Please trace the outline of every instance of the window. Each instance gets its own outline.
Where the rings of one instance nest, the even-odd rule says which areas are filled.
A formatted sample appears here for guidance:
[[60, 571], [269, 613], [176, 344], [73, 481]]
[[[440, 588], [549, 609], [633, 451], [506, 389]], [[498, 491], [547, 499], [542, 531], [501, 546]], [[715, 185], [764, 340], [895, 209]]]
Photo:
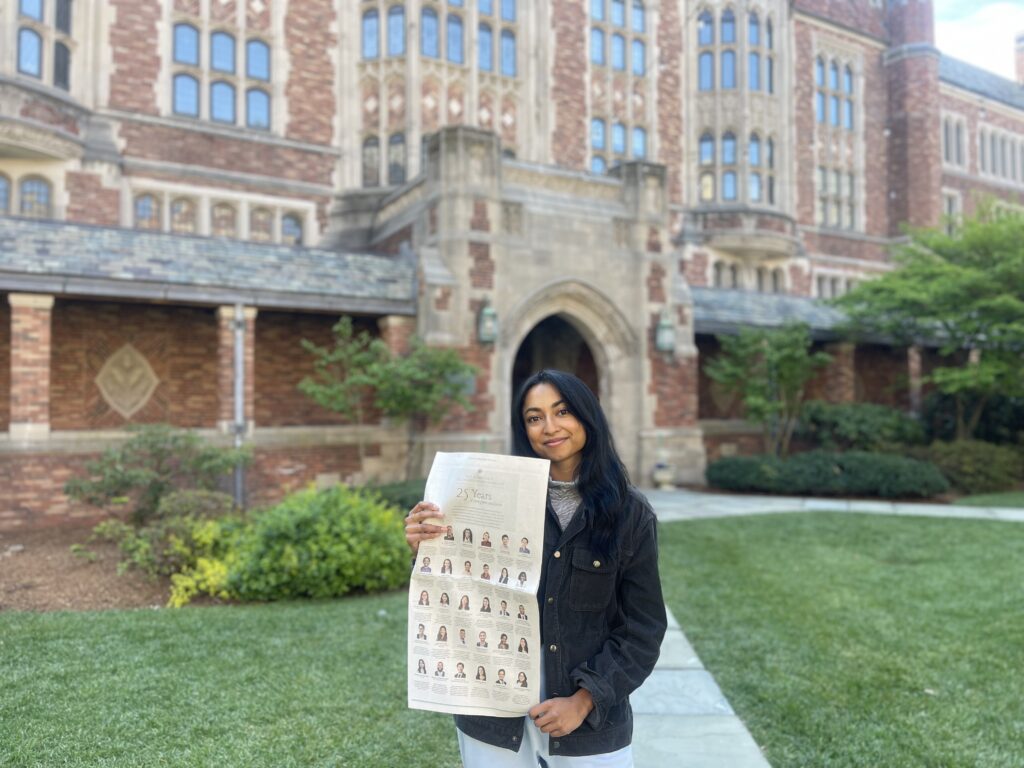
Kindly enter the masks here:
[[619, 34], [613, 34], [611, 37], [611, 55], [612, 67], [616, 70], [625, 70], [625, 38]]
[[620, 27], [625, 26], [625, 0], [611, 0], [611, 22], [612, 24]]
[[594, 118], [591, 121], [591, 148], [598, 150], [604, 150], [606, 147], [606, 126], [604, 120]]
[[23, 74], [31, 75], [38, 78], [42, 76], [42, 40], [40, 35], [32, 29], [21, 28], [18, 33], [18, 71]]
[[760, 46], [760, 29], [759, 18], [756, 13], [752, 13], [749, 15], [748, 28], [748, 45], [753, 46]]
[[193, 75], [179, 74], [173, 77], [173, 112], [177, 114], [198, 117], [199, 113], [199, 92], [198, 81]]
[[761, 174], [755, 172], [750, 174], [748, 178], [748, 196], [749, 202], [761, 202], [762, 196], [762, 179]]
[[591, 18], [602, 22], [605, 18], [605, 0], [590, 0], [590, 10]]
[[839, 91], [839, 68], [837, 63], [834, 61], [830, 63], [829, 72], [829, 88], [834, 91]]
[[817, 123], [824, 123], [826, 119], [826, 98], [824, 92], [818, 91], [816, 94], [816, 102], [815, 106], [816, 118]]
[[453, 14], [449, 14], [447, 18], [447, 57], [449, 61], [458, 64], [462, 64], [464, 60], [463, 45], [463, 22], [460, 16]]
[[173, 59], [175, 63], [197, 66], [199, 65], [199, 34], [196, 28], [187, 24], [176, 24], [174, 28]]
[[708, 172], [701, 174], [700, 181], [699, 195], [702, 202], [713, 202], [715, 198], [715, 177], [713, 173]]
[[380, 183], [380, 151], [379, 140], [375, 135], [365, 138], [362, 147], [362, 187], [377, 187]]
[[218, 81], [211, 84], [211, 118], [215, 121], [229, 123], [235, 123], [235, 88], [229, 83], [222, 81]]
[[391, 135], [388, 141], [388, 185], [395, 185], [405, 183], [406, 177], [406, 151], [405, 138], [403, 133], [398, 133]]
[[235, 40], [231, 35], [221, 32], [214, 32], [211, 37], [211, 69], [218, 72], [235, 73]]
[[282, 243], [289, 245], [301, 245], [303, 237], [303, 229], [301, 220], [298, 215], [290, 213], [283, 216], [281, 222], [281, 231]]
[[735, 22], [735, 16], [731, 10], [727, 10], [722, 14], [721, 23], [721, 42], [725, 44], [736, 43]]
[[751, 167], [759, 167], [761, 164], [761, 143], [759, 138], [756, 134], [752, 134], [749, 141], [748, 152], [748, 162]]
[[70, 90], [70, 85], [69, 75], [70, 73], [70, 52], [67, 46], [61, 42], [54, 43], [54, 69], [53, 80], [55, 86], [64, 90]]
[[722, 190], [723, 200], [728, 201], [735, 201], [737, 198], [736, 173], [732, 171], [723, 172], [722, 183]]
[[724, 89], [734, 89], [736, 85], [735, 58], [735, 52], [731, 50], [722, 51], [721, 58], [721, 65], [722, 69], [721, 78], [721, 87]]
[[702, 46], [714, 44], [714, 22], [712, 14], [705, 10], [698, 18], [698, 44]]
[[699, 143], [700, 165], [711, 165], [714, 163], [715, 143], [714, 137], [709, 133], [704, 133], [701, 138]]
[[196, 211], [194, 203], [190, 200], [186, 198], [178, 198], [171, 202], [170, 213], [170, 223], [172, 232], [180, 234], [193, 234], [196, 230]]
[[638, 159], [645, 159], [647, 154], [646, 141], [646, 130], [641, 127], [634, 127], [632, 133], [632, 156]]
[[517, 17], [516, 6], [516, 0], [502, 0], [501, 5], [501, 17], [503, 21], [510, 22], [515, 22]]
[[626, 151], [626, 129], [624, 124], [620, 123], [614, 123], [612, 130], [612, 151], [617, 154], [624, 154]]
[[378, 59], [380, 51], [379, 48], [380, 43], [379, 14], [377, 10], [369, 10], [364, 13], [362, 19], [362, 58], [366, 60]]
[[20, 0], [19, 5], [19, 14], [38, 21], [43, 21], [43, 0]]
[[783, 293], [785, 285], [784, 280], [784, 275], [782, 269], [777, 268], [772, 270], [772, 276], [771, 280], [772, 284], [772, 293]]
[[646, 71], [645, 62], [645, 45], [643, 41], [634, 39], [631, 44], [632, 48], [632, 71], [635, 76], [644, 76]]
[[631, 19], [632, 30], [637, 33], [645, 33], [645, 10], [642, 0], [633, 0], [632, 4]]
[[760, 54], [756, 52], [750, 52], [748, 55], [748, 86], [751, 91], [758, 91], [761, 89], [760, 66]]
[[254, 242], [272, 242], [273, 238], [273, 213], [267, 208], [258, 207], [250, 209], [249, 222], [249, 239]]
[[765, 28], [766, 45], [769, 50], [773, 50], [773, 26], [770, 19], [766, 21]]
[[270, 97], [268, 93], [258, 88], [250, 88], [246, 94], [246, 125], [250, 128], [265, 130], [270, 129]]
[[714, 287], [719, 288], [724, 287], [724, 273], [725, 267], [722, 262], [715, 262], [713, 270], [713, 281]]
[[712, 91], [714, 88], [714, 57], [712, 52], [702, 52], [699, 57], [699, 91]]
[[591, 164], [591, 171], [596, 174], [604, 174], [607, 170], [607, 164], [604, 157], [596, 155], [592, 157]]
[[261, 40], [253, 39], [247, 42], [246, 49], [246, 75], [250, 78], [266, 81], [270, 81], [270, 50], [268, 45]]
[[853, 118], [853, 103], [849, 98], [843, 101], [843, 114], [842, 123], [844, 128], [852, 131], [854, 127]]
[[421, 52], [423, 56], [434, 58], [439, 58], [439, 34], [438, 17], [436, 11], [430, 8], [424, 8], [421, 17]]
[[213, 205], [211, 213], [211, 231], [213, 236], [218, 237], [222, 237], [233, 238], [237, 236], [237, 217], [235, 208], [230, 204], [221, 202]]
[[161, 208], [159, 200], [153, 194], [143, 194], [136, 197], [134, 203], [134, 228], [149, 230], [162, 230], [162, 222]]
[[775, 91], [774, 84], [774, 59], [770, 57], [766, 57], [765, 64], [766, 74], [765, 72], [766, 88], [766, 92], [773, 95]]
[[0, 174], [0, 214], [5, 214], [9, 213], [10, 199], [10, 181], [7, 176]]
[[514, 77], [517, 71], [516, 54], [516, 42], [514, 33], [507, 29], [502, 31], [501, 36], [501, 53], [502, 57], [501, 64], [503, 76]]
[[387, 52], [388, 56], [401, 56], [405, 54], [405, 11], [403, 6], [399, 5], [394, 5], [388, 9], [387, 42]]
[[728, 132], [722, 137], [722, 163], [728, 165], [736, 163], [736, 139], [734, 133]]
[[598, 65], [605, 65], [605, 40], [603, 31], [598, 28], [592, 28], [590, 35], [590, 58], [592, 63]]
[[943, 213], [944, 219], [943, 224], [946, 234], [953, 236], [956, 234], [960, 223], [961, 212], [961, 198], [959, 193], [951, 191], [944, 191], [942, 196], [943, 198]]
[[478, 66], [483, 71], [489, 72], [493, 71], [493, 34], [491, 26], [486, 23], [480, 23], [478, 29]]
[[834, 95], [829, 97], [829, 123], [834, 126], [839, 126], [839, 97]]

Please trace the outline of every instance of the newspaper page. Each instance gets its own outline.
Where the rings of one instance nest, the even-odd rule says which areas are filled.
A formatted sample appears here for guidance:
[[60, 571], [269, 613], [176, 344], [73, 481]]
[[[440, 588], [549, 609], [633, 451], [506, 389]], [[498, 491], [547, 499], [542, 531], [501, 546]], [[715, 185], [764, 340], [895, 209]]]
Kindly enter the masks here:
[[540, 576], [549, 461], [539, 459], [475, 453], [437, 453], [428, 477], [424, 499], [439, 505], [447, 531], [440, 537], [420, 544], [410, 586], [408, 621], [408, 707], [450, 713], [506, 717], [521, 716], [539, 701], [540, 659], [539, 619], [536, 596]]

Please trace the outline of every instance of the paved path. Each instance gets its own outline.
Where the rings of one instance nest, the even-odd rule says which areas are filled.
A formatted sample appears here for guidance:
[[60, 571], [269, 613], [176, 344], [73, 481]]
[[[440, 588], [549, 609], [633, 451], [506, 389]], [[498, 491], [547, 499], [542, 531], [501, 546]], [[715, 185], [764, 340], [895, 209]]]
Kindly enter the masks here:
[[[771, 768], [740, 719], [733, 711], [710, 673], [705, 669], [670, 611], [669, 627], [662, 649], [661, 657], [651, 677], [631, 697], [635, 718], [633, 748], [636, 768]], [[959, 507], [950, 505], [832, 500], [792, 497], [723, 495], [681, 490], [671, 491], [645, 490], [646, 494], [662, 522], [783, 512], [824, 510], [860, 513], [998, 520], [1024, 522], [1024, 509]]]

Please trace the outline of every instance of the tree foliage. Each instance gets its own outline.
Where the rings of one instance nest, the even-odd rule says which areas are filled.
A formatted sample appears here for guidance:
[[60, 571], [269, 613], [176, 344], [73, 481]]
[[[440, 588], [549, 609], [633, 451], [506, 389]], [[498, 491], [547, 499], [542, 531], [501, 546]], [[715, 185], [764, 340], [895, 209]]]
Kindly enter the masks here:
[[744, 329], [736, 336], [718, 336], [722, 351], [706, 365], [707, 375], [729, 392], [741, 398], [747, 419], [761, 425], [766, 452], [776, 456], [787, 456], [792, 435], [801, 414], [807, 383], [831, 358], [825, 353], [811, 351], [811, 341], [807, 325], [790, 324], [777, 329]]
[[848, 315], [853, 335], [881, 336], [902, 344], [925, 344], [938, 347], [948, 362], [934, 369], [928, 378], [940, 392], [954, 397], [957, 405], [957, 435], [963, 439], [973, 434], [988, 400], [996, 394], [1012, 396], [1024, 394], [1024, 217], [983, 216], [966, 222], [955, 234], [932, 230], [913, 232], [911, 241], [896, 254], [897, 269], [862, 284], [836, 302]]

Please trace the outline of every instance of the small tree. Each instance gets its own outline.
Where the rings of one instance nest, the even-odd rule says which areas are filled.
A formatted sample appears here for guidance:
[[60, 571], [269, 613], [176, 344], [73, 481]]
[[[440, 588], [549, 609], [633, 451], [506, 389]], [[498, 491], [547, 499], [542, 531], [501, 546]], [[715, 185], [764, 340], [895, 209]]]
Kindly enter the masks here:
[[880, 335], [905, 344], [928, 342], [937, 345], [947, 363], [934, 369], [928, 380], [956, 402], [957, 438], [971, 438], [988, 402], [994, 395], [1017, 396], [1024, 394], [1024, 216], [998, 217], [985, 214], [967, 222], [953, 235], [937, 230], [913, 232], [911, 242], [895, 256], [900, 268], [860, 285], [836, 302], [849, 316], [852, 333]]
[[[373, 409], [387, 417], [408, 423], [407, 478], [414, 465], [414, 432], [417, 422], [438, 422], [457, 404], [467, 409], [472, 408], [466, 392], [468, 382], [472, 382], [476, 368], [462, 361], [455, 350], [429, 347], [417, 338], [413, 338], [407, 355], [394, 355], [384, 342], [365, 331], [355, 331], [350, 318], [341, 318], [334, 328], [334, 343], [332, 347], [320, 347], [305, 339], [301, 345], [314, 356], [314, 375], [303, 379], [299, 386], [301, 391], [321, 406], [340, 413], [358, 425], [363, 425], [369, 410]], [[365, 449], [361, 437], [358, 444], [361, 465], [365, 457]]]
[[251, 457], [247, 450], [222, 448], [206, 444], [194, 433], [164, 425], [134, 425], [127, 428], [135, 434], [122, 445], [109, 449], [97, 459], [86, 463], [87, 476], [73, 478], [65, 485], [65, 493], [73, 499], [104, 507], [114, 504], [123, 504], [130, 508], [133, 522], [137, 525], [144, 524], [157, 514], [162, 499], [172, 491], [188, 489], [215, 490], [223, 478], [230, 474], [236, 464], [248, 462]]
[[718, 336], [722, 351], [705, 366], [706, 374], [727, 391], [741, 399], [747, 419], [761, 425], [765, 451], [776, 456], [788, 456], [792, 435], [800, 416], [808, 381], [830, 360], [830, 356], [821, 352], [810, 352], [811, 342], [807, 325], [791, 324], [778, 329], [744, 329], [736, 336]]

